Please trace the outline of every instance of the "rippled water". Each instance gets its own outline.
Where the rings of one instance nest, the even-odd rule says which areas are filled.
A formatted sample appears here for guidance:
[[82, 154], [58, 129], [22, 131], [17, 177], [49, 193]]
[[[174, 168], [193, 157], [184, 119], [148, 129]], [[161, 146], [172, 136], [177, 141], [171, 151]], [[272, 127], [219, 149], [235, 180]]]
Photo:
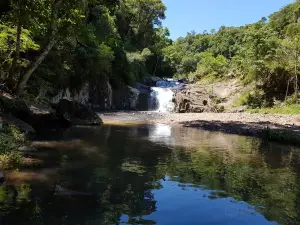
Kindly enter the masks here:
[[189, 128], [172, 127], [164, 125], [138, 125], [134, 126], [75, 127], [55, 137], [35, 143], [40, 152], [30, 156], [38, 162], [35, 167], [25, 167], [8, 175], [9, 181], [0, 187], [0, 207], [1, 217], [0, 224], [35, 224], [68, 225], [81, 224], [85, 225], [104, 224], [160, 224], [165, 225], [190, 224], [229, 225], [242, 224], [300, 224], [300, 149], [289, 146], [262, 142], [258, 139], [210, 132]]

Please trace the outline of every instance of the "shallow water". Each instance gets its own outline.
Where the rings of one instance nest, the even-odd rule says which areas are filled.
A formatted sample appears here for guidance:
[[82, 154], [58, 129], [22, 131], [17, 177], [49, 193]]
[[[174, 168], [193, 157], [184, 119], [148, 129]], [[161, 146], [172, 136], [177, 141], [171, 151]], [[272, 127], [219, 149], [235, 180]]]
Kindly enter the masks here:
[[[137, 125], [129, 126], [75, 127], [62, 133], [61, 137], [51, 138], [35, 143], [40, 152], [30, 157], [38, 159], [43, 163], [33, 168], [26, 167], [9, 175], [11, 180], [0, 187], [0, 207], [1, 217], [0, 224], [31, 224], [68, 225], [81, 224], [85, 225], [100, 224], [161, 224], [165, 225], [190, 224], [229, 225], [242, 224], [300, 224], [300, 149], [289, 146], [263, 142], [259, 139], [198, 130], [191, 128], [172, 127], [165, 125]], [[60, 193], [59, 189], [67, 189], [72, 192], [64, 191]]]

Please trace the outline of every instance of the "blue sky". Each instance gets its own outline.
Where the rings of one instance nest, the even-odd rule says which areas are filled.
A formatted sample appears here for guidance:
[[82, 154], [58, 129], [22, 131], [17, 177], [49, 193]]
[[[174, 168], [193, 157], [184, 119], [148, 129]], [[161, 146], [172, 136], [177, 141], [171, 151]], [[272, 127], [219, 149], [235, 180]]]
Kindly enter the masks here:
[[191, 31], [202, 32], [205, 30], [209, 31], [214, 28], [216, 30], [223, 25], [228, 26], [239, 26], [252, 23], [258, 21], [264, 16], [266, 17], [286, 5], [295, 1], [296, 0], [163, 0], [164, 4], [167, 6], [166, 19], [163, 23], [163, 25], [169, 28], [171, 34], [171, 38], [175, 39], [181, 36], [185, 36], [187, 32]]

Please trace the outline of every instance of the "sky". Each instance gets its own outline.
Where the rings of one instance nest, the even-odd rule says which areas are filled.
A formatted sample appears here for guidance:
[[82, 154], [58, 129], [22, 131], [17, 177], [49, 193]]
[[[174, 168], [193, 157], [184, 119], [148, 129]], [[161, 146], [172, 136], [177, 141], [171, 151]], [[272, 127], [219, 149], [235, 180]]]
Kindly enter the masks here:
[[195, 31], [198, 33], [202, 33], [205, 29], [209, 32], [212, 28], [218, 30], [222, 25], [229, 26], [240, 26], [256, 22], [263, 17], [267, 17], [274, 12], [277, 11], [284, 6], [295, 1], [296, 0], [163, 0], [164, 4], [167, 6], [166, 19], [163, 23], [163, 25], [169, 28], [173, 40], [179, 37], [184, 36], [191, 31]]

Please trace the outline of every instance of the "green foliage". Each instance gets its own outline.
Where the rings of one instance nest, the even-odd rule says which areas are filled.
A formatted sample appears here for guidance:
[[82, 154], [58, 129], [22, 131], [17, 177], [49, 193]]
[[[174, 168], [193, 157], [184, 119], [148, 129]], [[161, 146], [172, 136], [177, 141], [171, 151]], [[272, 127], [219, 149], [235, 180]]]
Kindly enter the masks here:
[[262, 90], [257, 89], [252, 91], [244, 93], [241, 97], [240, 96], [234, 104], [234, 106], [247, 106], [250, 108], [254, 109], [264, 107], [272, 106], [273, 104], [273, 102], [269, 100], [269, 102], [266, 98], [265, 92]]
[[[14, 50], [16, 46], [16, 27], [10, 27], [4, 24], [3, 24], [0, 19], [0, 71], [2, 71], [2, 74], [0, 74], [0, 80], [5, 79], [8, 75], [8, 71], [11, 65], [13, 59], [12, 56], [14, 52]], [[39, 49], [39, 45], [32, 40], [32, 35], [29, 30], [25, 29], [23, 29], [23, 31], [21, 35], [20, 52], [25, 54], [30, 51], [35, 51]], [[28, 65], [30, 61], [29, 60], [25, 58], [21, 58], [18, 63], [18, 66], [23, 68], [27, 66]]]
[[130, 69], [131, 72], [129, 77], [128, 78], [128, 83], [132, 83], [139, 79], [144, 77], [148, 75], [148, 73], [146, 69], [146, 62], [148, 58], [152, 55], [151, 51], [147, 48], [146, 48], [141, 52], [127, 52], [126, 54]]
[[282, 105], [270, 108], [263, 108], [250, 110], [250, 112], [256, 113], [269, 114], [286, 114], [299, 115], [300, 113], [300, 106], [297, 104], [289, 104], [287, 105]]
[[22, 160], [20, 153], [17, 150], [22, 144], [26, 140], [24, 134], [18, 130], [18, 128], [14, 126], [8, 126], [4, 128], [4, 131], [0, 131], [0, 168], [5, 169], [11, 168], [15, 168], [21, 164]]
[[255, 83], [256, 87], [255, 94], [244, 96], [239, 100], [238, 104], [249, 104], [253, 108], [272, 105], [272, 101], [268, 100], [275, 98], [284, 100], [286, 94], [298, 93], [300, 83], [298, 78], [300, 69], [299, 66], [300, 46], [299, 42], [300, 38], [300, 2], [298, 1], [285, 7], [278, 12], [271, 15], [269, 22], [265, 17], [253, 24], [247, 25], [240, 27], [226, 27], [222, 26], [217, 32], [198, 34], [194, 32], [188, 33], [186, 37], [178, 39], [169, 46], [163, 49], [165, 59], [175, 71], [176, 77], [184, 78], [188, 78], [193, 81], [208, 82], [213, 82], [226, 79], [230, 76], [242, 80], [244, 84]]
[[[116, 84], [134, 82], [144, 76], [155, 73], [164, 74], [164, 71], [170, 71], [169, 66], [163, 62], [162, 49], [170, 43], [169, 31], [161, 26], [161, 22], [165, 17], [166, 8], [161, 0], [124, 0], [120, 1], [98, 0], [55, 1], [55, 5], [49, 0], [14, 1], [5, 3], [7, 7], [0, 24], [0, 68], [2, 80], [8, 83], [8, 76], [12, 62], [15, 58], [17, 34], [17, 28], [21, 26], [21, 53], [16, 66], [12, 87], [24, 80], [23, 77], [40, 57], [42, 62], [37, 65], [25, 83], [27, 87], [27, 96], [33, 96], [54, 95], [59, 90], [66, 87], [76, 90], [86, 83], [96, 85], [107, 79]], [[44, 50], [46, 58], [41, 57]]]
[[204, 77], [214, 77], [216, 78], [224, 75], [228, 70], [228, 64], [227, 60], [224, 56], [220, 55], [219, 55], [216, 57], [214, 57], [211, 53], [207, 52], [205, 52], [200, 54], [200, 61], [197, 67], [197, 71], [195, 72], [195, 76], [200, 79]]

